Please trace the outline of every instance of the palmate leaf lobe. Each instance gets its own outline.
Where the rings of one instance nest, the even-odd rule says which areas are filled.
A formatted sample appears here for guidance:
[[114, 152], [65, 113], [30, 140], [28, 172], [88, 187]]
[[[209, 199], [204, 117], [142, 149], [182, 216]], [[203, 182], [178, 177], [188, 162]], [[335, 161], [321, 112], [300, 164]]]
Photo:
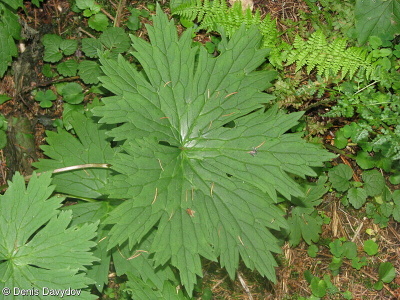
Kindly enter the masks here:
[[[290, 199], [292, 195], [299, 196], [303, 193], [289, 174], [294, 174], [301, 177], [316, 175], [312, 167], [319, 166], [332, 155], [302, 140], [300, 135], [285, 133], [301, 118], [301, 113], [287, 115], [273, 108], [266, 113], [260, 111], [253, 113], [274, 97], [263, 92], [275, 77], [275, 71], [254, 71], [265, 60], [268, 50], [259, 48], [261, 36], [255, 28], [246, 30], [244, 26], [228, 41], [223, 35], [220, 45], [221, 54], [217, 57], [210, 56], [205, 49], [192, 46], [191, 31], [185, 31], [179, 39], [174, 25], [158, 7], [153, 26], [147, 27], [151, 43], [132, 36], [134, 55], [142, 67], [141, 72], [121, 56], [116, 60], [101, 56], [102, 69], [105, 75], [100, 80], [115, 96], [104, 99], [105, 105], [94, 109], [94, 115], [102, 117], [100, 122], [120, 125], [108, 133], [117, 141], [124, 141], [120, 151], [110, 163], [119, 174], [112, 177], [106, 188], [111, 197], [129, 199], [113, 211], [106, 221], [114, 225], [109, 235], [109, 248], [129, 240], [130, 248], [141, 241], [150, 230], [157, 229], [150, 251], [154, 253], [155, 266], [170, 263], [179, 269], [182, 283], [190, 294], [196, 281], [196, 275], [202, 276], [200, 256], [213, 260], [219, 259], [221, 264], [233, 278], [241, 256], [247, 266], [274, 280], [276, 263], [271, 253], [281, 252], [276, 239], [268, 229], [278, 230], [287, 226], [280, 210], [274, 205], [278, 193]], [[234, 127], [223, 126], [234, 121]]]

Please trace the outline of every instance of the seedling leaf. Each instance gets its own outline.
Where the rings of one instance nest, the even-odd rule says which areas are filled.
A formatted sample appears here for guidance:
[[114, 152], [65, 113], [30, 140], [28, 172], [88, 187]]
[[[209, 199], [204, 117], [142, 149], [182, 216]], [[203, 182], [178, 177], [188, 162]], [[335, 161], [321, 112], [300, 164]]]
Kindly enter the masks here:
[[376, 196], [382, 194], [384, 190], [385, 186], [385, 180], [382, 174], [377, 170], [370, 170], [372, 171], [367, 171], [363, 172], [362, 176], [364, 183], [364, 189], [368, 196]]
[[379, 280], [380, 280], [385, 283], [390, 283], [396, 276], [396, 271], [393, 265], [389, 262], [383, 262], [385, 263], [381, 263], [379, 267]]
[[368, 240], [364, 242], [364, 250], [367, 254], [373, 256], [371, 255], [376, 255], [378, 252], [378, 244], [376, 243], [372, 240]]
[[57, 71], [63, 76], [70, 77], [75, 76], [78, 68], [78, 62], [72, 59], [59, 63], [57, 66]]
[[100, 68], [99, 64], [94, 61], [90, 61], [87, 60], [83, 61], [79, 64], [79, 72], [78, 74], [84, 82], [84, 83], [89, 84], [97, 84], [99, 81], [99, 76], [103, 74]]
[[349, 201], [352, 206], [356, 209], [358, 209], [362, 207], [365, 203], [367, 198], [367, 194], [363, 188], [350, 188], [347, 195]]
[[108, 20], [107, 16], [101, 13], [97, 13], [89, 18], [88, 23], [89, 27], [97, 31], [104, 31], [107, 27], [109, 23]]
[[349, 189], [350, 185], [349, 179], [350, 180], [351, 179], [353, 172], [351, 168], [347, 165], [343, 164], [340, 164], [336, 166], [329, 170], [328, 175], [333, 187], [338, 191], [345, 191]]

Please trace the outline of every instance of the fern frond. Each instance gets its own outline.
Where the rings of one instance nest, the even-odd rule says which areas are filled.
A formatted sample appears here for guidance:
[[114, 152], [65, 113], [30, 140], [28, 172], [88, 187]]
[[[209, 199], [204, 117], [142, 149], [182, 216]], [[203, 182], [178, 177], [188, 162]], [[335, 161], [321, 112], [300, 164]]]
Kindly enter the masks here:
[[293, 45], [294, 48], [288, 56], [286, 64], [288, 65], [296, 63], [296, 72], [304, 66], [308, 66], [306, 70], [308, 74], [315, 68], [317, 69], [317, 74], [325, 77], [332, 76], [341, 73], [341, 79], [348, 75], [351, 79], [359, 69], [363, 69], [367, 78], [371, 75], [372, 70], [371, 61], [368, 57], [366, 51], [361, 48], [353, 47], [347, 48], [347, 40], [339, 38], [329, 43], [322, 31], [317, 31], [312, 34], [308, 41], [303, 41], [300, 37], [296, 36]]
[[197, 20], [200, 24], [198, 29], [204, 29], [208, 31], [218, 31], [219, 28], [222, 28], [227, 36], [231, 37], [235, 31], [239, 29], [242, 24], [246, 24], [247, 29], [253, 25], [257, 26], [263, 37], [261, 48], [271, 48], [270, 57], [270, 63], [279, 68], [282, 68], [282, 52], [283, 48], [281, 39], [279, 39], [279, 33], [276, 26], [276, 22], [268, 13], [263, 20], [259, 9], [254, 13], [248, 8], [243, 11], [241, 1], [235, 2], [230, 8], [224, 0], [215, 0], [211, 2], [208, 0], [197, 0], [180, 5], [172, 11], [172, 14], [177, 15], [190, 21]]

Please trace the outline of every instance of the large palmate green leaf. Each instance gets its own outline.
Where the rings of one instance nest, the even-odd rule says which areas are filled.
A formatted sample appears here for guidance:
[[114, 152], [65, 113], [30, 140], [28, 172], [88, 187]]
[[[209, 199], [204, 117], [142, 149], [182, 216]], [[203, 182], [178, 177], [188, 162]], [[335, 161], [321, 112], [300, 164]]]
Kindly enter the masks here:
[[[71, 221], [71, 211], [60, 212], [58, 209], [64, 199], [59, 197], [50, 197], [54, 189], [51, 183], [50, 173], [44, 174], [38, 177], [34, 173], [27, 188], [23, 177], [17, 173], [9, 183], [9, 187], [5, 194], [0, 196], [0, 288], [4, 296], [10, 290], [10, 299], [19, 299], [29, 296], [25, 299], [52, 299], [60, 297], [48, 297], [57, 293], [67, 299], [97, 299], [93, 294], [80, 290], [93, 282], [85, 275], [86, 267], [92, 264], [96, 259], [89, 250], [96, 245], [91, 240], [96, 235], [97, 223], [85, 223], [78, 227], [69, 225]], [[76, 296], [66, 297], [72, 292]]]
[[202, 276], [200, 256], [213, 260], [218, 259], [233, 278], [241, 256], [247, 266], [274, 280], [276, 263], [272, 253], [281, 251], [269, 229], [277, 230], [287, 226], [280, 210], [274, 206], [278, 193], [289, 199], [304, 194], [289, 174], [302, 177], [316, 175], [312, 168], [331, 158], [331, 154], [303, 141], [300, 135], [286, 133], [301, 118], [301, 113], [287, 115], [274, 108], [265, 113], [256, 110], [273, 98], [264, 92], [276, 75], [274, 71], [254, 71], [264, 60], [269, 50], [259, 50], [261, 36], [255, 28], [247, 30], [243, 27], [229, 40], [222, 38], [219, 57], [211, 57], [205, 49], [192, 46], [191, 31], [185, 32], [179, 39], [173, 23], [158, 8], [153, 27], [148, 26], [150, 43], [133, 36], [134, 55], [142, 66], [141, 71], [120, 56], [117, 60], [101, 57], [102, 69], [106, 76], [101, 78], [103, 85], [116, 95], [103, 100], [106, 105], [94, 108], [94, 114], [101, 117], [101, 122], [120, 125], [109, 132], [115, 140], [123, 141], [122, 150], [110, 163], [119, 174], [110, 179], [111, 183], [106, 188], [112, 197], [129, 199], [113, 211], [106, 221], [114, 225], [109, 236], [109, 248], [129, 240], [130, 247], [138, 243], [156, 226], [156, 233], [150, 251], [154, 253], [155, 266], [171, 263], [179, 269], [181, 280], [188, 292], [192, 291], [197, 275]]

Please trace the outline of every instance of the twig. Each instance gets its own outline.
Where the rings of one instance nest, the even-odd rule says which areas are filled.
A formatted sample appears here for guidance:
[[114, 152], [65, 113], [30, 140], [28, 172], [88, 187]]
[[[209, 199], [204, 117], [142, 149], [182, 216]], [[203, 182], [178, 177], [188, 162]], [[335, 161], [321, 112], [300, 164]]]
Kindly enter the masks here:
[[115, 20], [115, 18], [103, 8], [101, 8], [101, 11], [110, 19], [114, 22]]
[[[111, 168], [112, 165], [111, 164], [101, 163], [93, 163], [91, 164], [87, 164], [70, 166], [53, 170], [53, 171], [50, 172], [53, 174], [60, 173], [68, 171], [84, 169], [91, 168], [102, 168], [107, 169]], [[5, 185], [0, 186], [0, 191], [4, 190], [4, 189], [8, 188], [8, 184], [3, 184]], [[29, 175], [24, 177], [24, 180], [27, 181], [33, 176], [31, 175]], [[38, 176], [44, 173], [46, 172], [44, 172], [42, 173], [36, 173], [36, 176]], [[82, 199], [84, 198], [80, 198], [78, 199]]]
[[78, 30], [84, 33], [88, 36], [92, 38], [97, 38], [95, 36], [85, 30], [80, 27], [79, 26]]
[[62, 78], [48, 81], [36, 84], [35, 86], [30, 86], [23, 89], [20, 94], [23, 94], [31, 91], [37, 88], [41, 87], [45, 87], [56, 83], [65, 82], [74, 81], [81, 78], [78, 76], [74, 76], [72, 77]]
[[249, 300], [253, 300], [253, 299], [252, 295], [248, 286], [241, 275], [240, 272], [237, 272], [238, 278], [242, 286], [249, 298]]
[[[98, 163], [94, 163], [90, 164], [86, 164], [70, 166], [53, 170], [51, 173], [53, 174], [60, 173], [68, 171], [78, 170], [82, 169], [91, 168], [103, 168], [108, 169], [112, 166], [110, 164]], [[32, 176], [33, 175], [29, 175], [24, 177], [25, 181], [28, 181]], [[43, 174], [41, 173], [36, 173], [37, 176]]]
[[114, 27], [119, 27], [121, 20], [122, 13], [123, 9], [124, 8], [126, 4], [126, 0], [120, 0], [118, 6], [116, 13], [116, 14], [114, 22]]
[[358, 94], [359, 93], [371, 86], [379, 82], [380, 81], [375, 81], [370, 84], [361, 89], [354, 93], [354, 95]]

